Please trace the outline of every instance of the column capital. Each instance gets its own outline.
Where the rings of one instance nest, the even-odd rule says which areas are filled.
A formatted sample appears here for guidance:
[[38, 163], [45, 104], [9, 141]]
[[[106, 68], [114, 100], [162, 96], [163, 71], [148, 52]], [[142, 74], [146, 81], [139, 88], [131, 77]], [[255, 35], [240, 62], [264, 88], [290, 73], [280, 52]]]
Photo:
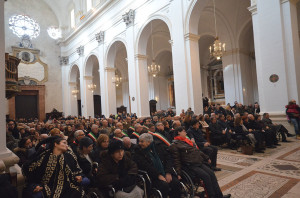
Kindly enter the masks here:
[[148, 58], [148, 56], [147, 55], [137, 54], [135, 56], [136, 61], [137, 60], [143, 60]]
[[75, 82], [68, 82], [69, 86], [76, 86], [78, 84]]
[[87, 80], [92, 80], [93, 78], [93, 76], [84, 76], [84, 79]]
[[198, 41], [200, 39], [200, 35], [192, 34], [193, 33], [188, 33], [184, 35], [186, 41], [187, 40], [194, 41]]
[[69, 63], [69, 57], [67, 56], [59, 56], [60, 65], [63, 66], [64, 65], [68, 65]]
[[134, 24], [135, 12], [134, 10], [130, 9], [129, 11], [122, 15], [123, 20], [126, 24], [127, 28], [128, 27]]
[[116, 70], [116, 68], [110, 67], [106, 67], [103, 69], [107, 72], [115, 72]]
[[84, 46], [80, 45], [82, 46], [79, 46], [76, 50], [77, 53], [80, 57], [84, 55]]
[[96, 41], [97, 41], [99, 45], [104, 43], [105, 32], [103, 31], [101, 31], [95, 34]]
[[248, 9], [252, 14], [252, 16], [256, 14], [257, 14], [257, 4], [252, 5], [252, 3], [250, 7], [248, 7]]

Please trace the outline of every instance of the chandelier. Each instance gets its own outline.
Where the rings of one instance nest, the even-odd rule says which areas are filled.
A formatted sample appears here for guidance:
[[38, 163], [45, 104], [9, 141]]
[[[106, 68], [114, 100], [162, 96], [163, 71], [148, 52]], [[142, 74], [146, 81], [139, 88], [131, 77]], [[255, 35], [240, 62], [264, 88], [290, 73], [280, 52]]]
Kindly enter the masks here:
[[[154, 77], [156, 77], [160, 71], [160, 65], [156, 64], [154, 59], [153, 57], [151, 65], [148, 66], [148, 70], [149, 74], [153, 76]], [[152, 47], [151, 45], [152, 51], [152, 57], [154, 56], [153, 49], [153, 38], [152, 25], [152, 21], [151, 24], [151, 37]]]
[[148, 70], [149, 74], [153, 76], [154, 77], [156, 77], [160, 71], [160, 65], [157, 65], [154, 60], [152, 60], [152, 64], [148, 66]]
[[78, 92], [79, 94], [79, 90], [75, 89], [76, 90], [72, 90], [72, 94], [76, 99]]
[[40, 33], [40, 27], [38, 23], [33, 19], [28, 16], [24, 15], [15, 15], [9, 18], [9, 27], [13, 32], [16, 35], [20, 38], [21, 38], [26, 35], [30, 37], [30, 39], [32, 39], [38, 37]]
[[219, 39], [217, 35], [217, 25], [216, 21], [215, 6], [215, 0], [213, 0], [214, 10], [215, 29], [215, 33], [216, 35], [214, 43], [209, 47], [210, 52], [210, 56], [213, 57], [214, 57], [218, 60], [220, 60], [223, 55], [223, 54], [225, 51], [225, 43], [222, 43]]
[[88, 89], [92, 91], [93, 93], [96, 88], [97, 87], [96, 84], [89, 84], [88, 87]]
[[51, 28], [50, 26], [47, 30], [48, 34], [51, 38], [55, 40], [61, 38], [62, 34], [60, 29], [57, 27], [52, 26]]
[[115, 83], [116, 87], [120, 87], [118, 86], [121, 85], [122, 81], [122, 77], [117, 74], [116, 73], [114, 78], [113, 76], [113, 83]]

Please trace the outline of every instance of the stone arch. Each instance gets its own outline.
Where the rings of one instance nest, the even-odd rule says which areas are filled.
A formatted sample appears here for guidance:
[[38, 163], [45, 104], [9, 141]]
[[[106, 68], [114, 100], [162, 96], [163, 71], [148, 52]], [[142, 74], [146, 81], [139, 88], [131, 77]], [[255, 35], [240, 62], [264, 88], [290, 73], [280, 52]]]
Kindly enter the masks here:
[[84, 62], [84, 70], [83, 72], [85, 76], [90, 76], [92, 75], [93, 65], [94, 67], [93, 63], [95, 60], [97, 64], [98, 62], [98, 68], [99, 66], [99, 60], [98, 56], [95, 52], [91, 52], [87, 57], [86, 55], [86, 58]]
[[172, 28], [170, 20], [166, 17], [161, 15], [153, 15], [148, 19], [140, 29], [137, 35], [136, 46], [136, 52], [137, 54], [146, 55], [146, 50], [145, 46], [147, 46], [147, 43], [149, 38], [151, 34], [151, 22], [162, 22], [167, 26], [169, 31], [170, 39], [172, 39], [172, 34], [171, 32]]
[[[108, 45], [105, 57], [106, 57], [105, 60], [105, 65], [108, 67], [115, 67], [114, 65], [116, 54], [116, 50], [118, 49], [113, 49], [117, 46], [115, 45], [120, 45], [120, 44], [125, 46], [126, 52], [127, 54], [127, 44], [125, 40], [122, 38], [118, 37], [114, 39], [113, 39], [109, 45]], [[127, 56], [128, 58], [128, 55]]]
[[73, 64], [71, 67], [69, 74], [69, 82], [76, 82], [76, 80], [78, 73], [80, 76], [80, 70], [77, 64]]

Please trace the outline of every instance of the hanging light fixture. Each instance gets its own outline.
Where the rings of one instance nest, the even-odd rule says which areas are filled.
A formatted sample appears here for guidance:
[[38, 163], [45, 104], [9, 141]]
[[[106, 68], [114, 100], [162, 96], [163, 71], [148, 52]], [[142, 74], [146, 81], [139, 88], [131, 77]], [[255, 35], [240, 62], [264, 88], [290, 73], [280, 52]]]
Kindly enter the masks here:
[[62, 34], [60, 28], [52, 26], [47, 29], [48, 34], [51, 38], [55, 40], [61, 38], [62, 36]]
[[211, 57], [215, 57], [218, 61], [219, 60], [222, 58], [223, 54], [225, 51], [225, 43], [220, 42], [217, 34], [217, 25], [216, 21], [215, 4], [215, 0], [213, 0], [214, 10], [215, 29], [215, 31], [216, 35], [214, 43], [209, 47]]
[[96, 84], [89, 84], [88, 87], [88, 89], [92, 91], [93, 93], [96, 88], [97, 87]]
[[148, 66], [148, 70], [149, 74], [153, 76], [154, 77], [156, 77], [160, 71], [160, 65], [156, 64], [154, 59], [153, 46], [153, 37], [152, 32], [153, 34], [152, 29], [152, 21], [151, 23], [151, 37], [152, 47], [151, 45], [152, 51], [152, 64]]
[[76, 99], [78, 92], [79, 94], [79, 90], [75, 89], [73, 91], [72, 89], [72, 94]]
[[114, 78], [113, 76], [113, 83], [115, 83], [116, 87], [119, 87], [121, 85], [122, 81], [122, 77], [117, 74], [116, 73]]

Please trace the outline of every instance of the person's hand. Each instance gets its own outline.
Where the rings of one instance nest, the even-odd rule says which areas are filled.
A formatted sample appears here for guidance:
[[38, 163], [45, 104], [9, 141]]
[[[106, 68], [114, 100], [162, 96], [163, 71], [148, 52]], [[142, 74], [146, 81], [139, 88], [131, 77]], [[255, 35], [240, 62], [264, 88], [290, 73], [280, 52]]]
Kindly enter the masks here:
[[266, 129], [269, 129], [268, 125], [267, 127], [266, 125]]
[[206, 147], [210, 145], [210, 144], [211, 143], [207, 142], [203, 145]]
[[191, 140], [195, 145], [195, 139], [193, 138]]
[[178, 180], [181, 180], [182, 179], [180, 175], [178, 175]]
[[211, 164], [211, 160], [209, 159], [208, 158], [208, 163]]
[[249, 132], [252, 132], [254, 130], [250, 129], [249, 128]]
[[39, 192], [43, 190], [43, 187], [39, 186], [36, 186], [34, 190], [32, 191], [35, 192]]
[[161, 175], [159, 175], [158, 178], [159, 180], [167, 182], [165, 177], [164, 177]]
[[75, 178], [78, 183], [81, 183], [82, 179], [82, 176], [76, 176]]
[[169, 183], [172, 181], [172, 175], [169, 173], [167, 173], [165, 178], [168, 184]]
[[225, 134], [227, 132], [224, 130], [222, 130], [222, 134]]
[[232, 130], [230, 128], [229, 133], [232, 133]]

